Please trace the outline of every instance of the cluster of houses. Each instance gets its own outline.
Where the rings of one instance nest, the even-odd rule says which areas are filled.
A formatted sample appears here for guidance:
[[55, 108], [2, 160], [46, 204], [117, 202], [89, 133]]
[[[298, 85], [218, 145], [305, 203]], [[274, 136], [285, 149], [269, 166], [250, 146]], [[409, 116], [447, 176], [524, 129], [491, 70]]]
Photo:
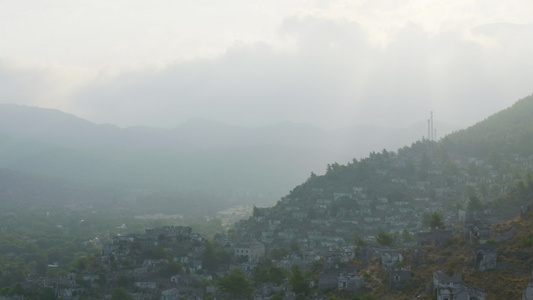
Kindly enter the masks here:
[[[508, 174], [499, 174], [494, 167], [478, 159], [470, 159], [466, 165], [477, 168], [476, 172], [458, 163], [455, 171], [443, 176], [442, 171], [447, 163], [442, 159], [433, 159], [428, 169], [422, 172], [423, 158], [397, 155], [389, 157], [371, 157], [365, 162], [373, 168], [366, 185], [356, 182], [341, 186], [309, 186], [284, 198], [271, 208], [256, 208], [251, 218], [236, 222], [230, 234], [218, 234], [215, 239], [232, 258], [220, 269], [208, 272], [204, 266], [203, 255], [206, 248], [206, 239], [185, 226], [170, 226], [148, 229], [142, 234], [132, 234], [114, 237], [112, 243], [103, 246], [100, 262], [103, 272], [96, 274], [71, 274], [43, 283], [65, 299], [76, 299], [79, 294], [97, 291], [105, 299], [111, 299], [112, 287], [121, 286], [128, 287], [135, 299], [203, 299], [207, 295], [224, 296], [215, 286], [215, 279], [226, 275], [238, 266], [249, 276], [261, 258], [269, 256], [273, 264], [289, 271], [296, 264], [303, 270], [320, 263], [317, 279], [309, 282], [311, 286], [316, 285], [322, 295], [333, 291], [359, 296], [368, 284], [352, 263], [357, 256], [363, 266], [372, 259], [378, 259], [382, 268], [388, 275], [390, 290], [400, 289], [411, 282], [412, 271], [404, 264], [401, 250], [377, 245], [376, 235], [383, 230], [395, 238], [394, 245], [402, 248], [413, 247], [411, 268], [424, 264], [424, 256], [423, 245], [444, 246], [452, 237], [453, 231], [443, 228], [420, 232], [422, 215], [440, 211], [446, 228], [457, 222], [464, 222], [462, 235], [465, 241], [479, 243], [472, 255], [472, 262], [478, 271], [510, 267], [497, 261], [497, 250], [489, 240], [504, 241], [512, 238], [513, 232], [492, 233], [487, 225], [476, 222], [471, 213], [464, 210], [450, 209], [457, 201], [465, 201], [463, 193], [466, 185], [481, 198], [489, 196], [480, 187], [499, 181], [509, 182], [513, 177]], [[431, 284], [438, 300], [474, 299], [485, 300], [484, 292], [463, 282], [460, 274], [447, 274], [436, 270]], [[286, 279], [282, 285], [263, 284], [255, 292], [254, 299], [270, 299], [274, 293], [284, 292], [284, 300], [296, 299]], [[525, 288], [523, 299], [533, 299], [533, 282]], [[415, 171], [410, 175], [401, 175], [412, 163]], [[275, 258], [268, 254], [277, 251], [283, 254]]]
[[[367, 242], [373, 243], [378, 232], [382, 230], [398, 235], [406, 230], [415, 236], [420, 230], [422, 215], [438, 212], [442, 215], [444, 223], [448, 228], [458, 222], [466, 223], [476, 219], [476, 215], [483, 212], [466, 211], [466, 204], [473, 194], [482, 200], [487, 199], [505, 191], [505, 187], [514, 185], [512, 175], [499, 173], [493, 166], [480, 159], [470, 159], [464, 162], [456, 161], [456, 171], [443, 174], [443, 169], [449, 169], [450, 162], [435, 158], [431, 163], [429, 169], [421, 176], [421, 158], [396, 156], [389, 157], [387, 164], [376, 162], [367, 184], [354, 181], [350, 187], [345, 184], [337, 186], [311, 186], [303, 193], [293, 193], [282, 199], [274, 208], [258, 210], [252, 220], [241, 220], [235, 224], [234, 230], [239, 240], [256, 241], [265, 244], [267, 248], [287, 245], [295, 239], [302, 248], [319, 250], [342, 249], [352, 242], [355, 234]], [[418, 235], [419, 239], [434, 240], [437, 233], [437, 242], [443, 242], [451, 236], [451, 232], [442, 230]], [[398, 174], [410, 163], [414, 165], [415, 171], [409, 176]], [[486, 187], [498, 182], [500, 190], [489, 192]], [[409, 246], [409, 241], [399, 239], [395, 242]], [[525, 167], [517, 156], [517, 167]], [[374, 162], [370, 158], [364, 161], [370, 165]], [[463, 209], [456, 209], [457, 205], [463, 205]], [[465, 189], [471, 191], [465, 195]], [[477, 171], [472, 171], [472, 165]]]
[[464, 283], [461, 274], [456, 273], [449, 275], [439, 270], [434, 272], [433, 277], [433, 288], [437, 296], [437, 300], [457, 300], [461, 299], [472, 300], [485, 300], [485, 293], [481, 290], [477, 288]]
[[[132, 234], [114, 237], [113, 242], [103, 247], [100, 263], [106, 272], [95, 274], [86, 272], [82, 274], [72, 273], [55, 278], [45, 278], [39, 286], [53, 289], [58, 297], [65, 299], [77, 299], [84, 294], [98, 294], [100, 299], [111, 299], [113, 287], [124, 285], [135, 299], [161, 299], [165, 300], [186, 299], [204, 299], [208, 294], [218, 298], [225, 295], [217, 289], [214, 278], [227, 275], [232, 269], [240, 267], [249, 277], [254, 266], [268, 254], [264, 244], [259, 242], [244, 242], [231, 244], [232, 260], [223, 268], [215, 272], [207, 272], [202, 266], [202, 254], [205, 248], [205, 238], [193, 232], [190, 227], [174, 226], [147, 229], [144, 234]], [[315, 280], [309, 280], [310, 287], [315, 286], [320, 293], [312, 299], [324, 299], [326, 294], [332, 292], [360, 296], [370, 284], [365, 281], [365, 274], [357, 271], [371, 261], [377, 259], [381, 267], [388, 275], [389, 287], [391, 291], [402, 289], [411, 282], [412, 272], [411, 268], [418, 268], [425, 263], [424, 253], [429, 247], [424, 245], [430, 242], [429, 235], [424, 234], [424, 239], [419, 240], [419, 246], [412, 248], [410, 264], [403, 263], [406, 252], [395, 248], [376, 245], [359, 245], [357, 254], [352, 251], [349, 255], [339, 250], [326, 252], [319, 256], [317, 251], [304, 250], [300, 253], [288, 252], [286, 256], [271, 262], [288, 270], [295, 264], [304, 269], [314, 262], [320, 261], [320, 269]], [[472, 299], [485, 300], [485, 294], [483, 290], [463, 282], [460, 274], [447, 274], [439, 270], [433, 272], [432, 293], [440, 300]], [[476, 237], [476, 246], [472, 254], [472, 266], [480, 272], [500, 268], [513, 267], [498, 264], [495, 244], [486, 242], [486, 235], [495, 238], [509, 238], [508, 232], [491, 233], [485, 226], [468, 227], [474, 230], [467, 235]], [[268, 283], [262, 284], [254, 291], [254, 299], [261, 300], [271, 299], [272, 295], [283, 292], [283, 299], [288, 300], [297, 299], [287, 278], [279, 285]], [[524, 288], [522, 299], [533, 299], [533, 281]], [[441, 235], [437, 233], [433, 237], [430, 248], [440, 246]], [[28, 283], [24, 283], [23, 288], [34, 288]], [[352, 263], [356, 255], [358, 259], [358, 266]], [[157, 253], [166, 253], [161, 257], [153, 257]]]
[[110, 284], [114, 284], [122, 278], [132, 279], [133, 283], [134, 299], [159, 299], [170, 300], [186, 298], [191, 299], [202, 299], [206, 293], [212, 293], [216, 290], [213, 285], [199, 286], [198, 282], [212, 281], [212, 275], [203, 272], [202, 255], [205, 248], [206, 239], [202, 236], [193, 232], [189, 226], [165, 226], [156, 228], [148, 229], [142, 234], [132, 234], [114, 237], [113, 243], [104, 246], [101, 258], [101, 265], [106, 268], [106, 276]]
[[[437, 212], [441, 213], [446, 228], [459, 223], [464, 223], [463, 232], [466, 241], [479, 243], [472, 259], [479, 272], [498, 268], [495, 246], [485, 244], [490, 238], [490, 228], [485, 224], [476, 223], [476, 214], [489, 212], [473, 212], [455, 208], [457, 203], [467, 206], [468, 197], [474, 194], [483, 201], [505, 191], [513, 179], [512, 174], [502, 174], [493, 166], [480, 159], [471, 158], [466, 161], [454, 161], [455, 170], [444, 175], [444, 169], [449, 169], [450, 161], [433, 157], [426, 172], [421, 176], [423, 159], [419, 157], [388, 156], [386, 164], [380, 163], [379, 154], [374, 162], [372, 157], [364, 161], [373, 167], [370, 182], [382, 182], [382, 186], [369, 186], [355, 182], [350, 186], [313, 186], [300, 188], [306, 192], [295, 192], [284, 198], [274, 207], [269, 209], [256, 209], [252, 218], [235, 223], [234, 233], [239, 241], [258, 242], [264, 244], [267, 250], [283, 247], [288, 248], [295, 242], [301, 247], [302, 256], [293, 257], [291, 264], [311, 265], [317, 257], [323, 257], [327, 263], [332, 254], [337, 265], [343, 265], [354, 258], [353, 249], [357, 248], [355, 237], [360, 238], [368, 244], [376, 244], [376, 234], [383, 230], [396, 237], [395, 245], [402, 247], [431, 244], [440, 247], [450, 241], [454, 233], [449, 229], [439, 228], [420, 232], [422, 215]], [[391, 289], [397, 289], [409, 282], [411, 270], [398, 266], [402, 259], [397, 250], [380, 249], [375, 251], [385, 269], [389, 272]], [[351, 273], [342, 272], [338, 269], [326, 268], [322, 274], [330, 279], [321, 282], [328, 282], [331, 289], [336, 278], [337, 290], [341, 285], [341, 277]], [[448, 288], [450, 295], [465, 293], [477, 294], [469, 299], [480, 296], [463, 284]], [[516, 156], [514, 166], [518, 168], [529, 168], [528, 161]], [[414, 167], [414, 173], [410, 176], [400, 175], [398, 170], [405, 169], [410, 162]], [[502, 241], [512, 238], [512, 231], [490, 239]], [[496, 183], [500, 190], [487, 191], [486, 187]], [[416, 239], [402, 239], [402, 232], [407, 232]], [[362, 278], [358, 278], [352, 286], [364, 286]], [[443, 289], [441, 299], [463, 299], [451, 296], [447, 298]], [[413, 253], [414, 260], [421, 260], [421, 252]], [[393, 191], [401, 191], [402, 197], [395, 197]], [[464, 194], [466, 186], [471, 195]]]

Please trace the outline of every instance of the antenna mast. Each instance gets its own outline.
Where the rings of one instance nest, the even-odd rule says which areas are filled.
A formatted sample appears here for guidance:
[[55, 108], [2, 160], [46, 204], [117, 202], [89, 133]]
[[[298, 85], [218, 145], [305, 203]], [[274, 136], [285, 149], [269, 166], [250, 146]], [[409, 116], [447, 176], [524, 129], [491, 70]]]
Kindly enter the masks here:
[[428, 129], [428, 134], [427, 139], [430, 140], [431, 140], [431, 129], [430, 124], [431, 120], [429, 119], [426, 121], [428, 122], [428, 126], [427, 131]]
[[431, 137], [430, 139], [432, 142], [435, 138], [434, 134], [433, 119], [433, 111], [430, 112], [431, 120]]

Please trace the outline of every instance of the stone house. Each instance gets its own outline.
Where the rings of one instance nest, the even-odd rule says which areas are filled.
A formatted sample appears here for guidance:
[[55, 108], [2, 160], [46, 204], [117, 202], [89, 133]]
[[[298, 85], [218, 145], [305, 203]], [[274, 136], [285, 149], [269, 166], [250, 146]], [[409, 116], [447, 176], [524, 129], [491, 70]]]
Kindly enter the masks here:
[[533, 300], [533, 271], [532, 274], [532, 279], [524, 289], [522, 295], [522, 300]]
[[[339, 277], [343, 277], [351, 274], [355, 275], [355, 268], [327, 268], [319, 275], [318, 280], [318, 289], [322, 291], [331, 290], [335, 290], [339, 288]], [[346, 282], [346, 288], [348, 288], [349, 282], [348, 278], [344, 278], [340, 281]], [[354, 284], [352, 281], [352, 285]]]
[[179, 286], [190, 286], [193, 284], [194, 280], [192, 276], [185, 274], [176, 274], [170, 278], [171, 282], [172, 282]]
[[492, 230], [488, 227], [480, 227], [482, 228], [477, 228], [476, 235], [478, 239], [479, 243], [483, 244], [490, 239], [491, 231]]
[[139, 276], [143, 274], [146, 274], [148, 271], [149, 270], [148, 267], [139, 267], [141, 268], [137, 268], [133, 269], [133, 275], [135, 276]]
[[308, 237], [310, 241], [320, 241], [324, 239], [324, 236], [322, 232], [315, 230], [312, 231], [308, 233]]
[[250, 261], [255, 261], [265, 256], [265, 248], [264, 244], [257, 242], [252, 242], [250, 243], [240, 244], [235, 247], [234, 251], [235, 257], [239, 258], [240, 257], [245, 257]]
[[337, 284], [337, 288], [339, 292], [343, 291], [351, 293], [351, 294], [360, 295], [363, 287], [363, 277], [357, 275], [353, 273], [348, 274], [340, 273], [338, 277]]
[[178, 289], [174, 288], [166, 290], [165, 290], [161, 292], [161, 300], [176, 300], [180, 299], [180, 293]]
[[499, 243], [512, 239], [514, 236], [514, 232], [513, 230], [509, 230], [502, 234], [494, 237], [492, 240], [493, 240], [498, 243]]
[[146, 289], [156, 289], [157, 287], [157, 286], [156, 282], [135, 282], [135, 287]]
[[475, 248], [473, 260], [478, 271], [482, 271], [496, 269], [497, 263], [497, 254], [496, 245], [492, 244], [483, 244], [485, 245], [480, 245]]
[[463, 283], [459, 283], [451, 287], [446, 287], [437, 289], [437, 300], [485, 300], [485, 293], [481, 290], [477, 288], [467, 285]]
[[449, 275], [445, 274], [442, 270], [438, 270], [433, 273], [433, 280], [432, 284], [434, 289], [450, 287], [452, 287], [456, 284], [458, 284], [462, 282], [462, 278], [461, 274], [455, 273], [453, 275]]
[[411, 280], [412, 275], [410, 270], [403, 268], [393, 268], [389, 273], [389, 277], [390, 289], [392, 290], [396, 290], [401, 288]]
[[352, 195], [347, 193], [334, 193], [333, 195], [334, 201], [336, 201], [340, 199], [341, 198], [352, 198]]
[[154, 268], [158, 265], [162, 263], [168, 264], [169, 263], [167, 259], [148, 259], [143, 261], [143, 267], [145, 267], [149, 269], [153, 269]]
[[380, 260], [382, 267], [386, 270], [390, 270], [394, 268], [397, 264], [403, 261], [403, 257], [398, 249], [387, 249], [385, 250], [381, 250], [381, 260]]
[[444, 245], [448, 240], [452, 239], [453, 235], [451, 230], [437, 229], [433, 230], [435, 231], [429, 232], [420, 232], [416, 234], [416, 239], [418, 244], [421, 245], [425, 245], [430, 244], [434, 242], [436, 247], [440, 247]]
[[462, 282], [462, 278], [461, 274], [454, 273], [453, 275], [449, 275], [445, 274], [440, 270], [433, 273], [433, 287], [436, 292], [437, 300], [460, 300], [464, 299], [469, 300], [485, 300], [485, 294], [482, 290], [468, 285]]
[[421, 265], [422, 265], [424, 257], [423, 252], [421, 248], [414, 248], [412, 251], [412, 259], [415, 266], [418, 267]]
[[84, 276], [82, 277], [84, 281], [92, 282], [96, 281], [100, 279], [100, 276], [97, 274], [84, 274], [86, 275], [82, 275]]
[[[261, 297], [267, 297], [272, 295], [278, 293], [284, 289], [283, 285], [277, 285], [270, 283], [262, 283], [257, 289], [258, 292]], [[266, 298], [269, 299], [271, 298]]]

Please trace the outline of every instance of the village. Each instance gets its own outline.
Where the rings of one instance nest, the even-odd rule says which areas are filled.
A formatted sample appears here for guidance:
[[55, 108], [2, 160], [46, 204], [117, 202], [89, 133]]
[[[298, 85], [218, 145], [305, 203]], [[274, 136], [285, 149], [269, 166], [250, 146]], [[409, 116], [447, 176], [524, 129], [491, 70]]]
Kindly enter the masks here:
[[[222, 299], [232, 296], [218, 288], [215, 279], [226, 276], [236, 269], [242, 270], [251, 279], [254, 268], [261, 264], [267, 256], [265, 244], [258, 242], [223, 245], [227, 260], [216, 267], [207, 268], [209, 241], [192, 231], [190, 227], [178, 226], [168, 226], [159, 228], [147, 229], [144, 234], [134, 234], [115, 237], [112, 243], [104, 247], [98, 263], [101, 268], [99, 273], [75, 272], [56, 278], [45, 278], [39, 285], [53, 289], [60, 299], [78, 299], [85, 298], [113, 299], [112, 292], [118, 286], [130, 291], [133, 299], [159, 299], [166, 300], [189, 299]], [[316, 289], [317, 293], [307, 299], [328, 299], [327, 295], [333, 293], [356, 296], [362, 294], [368, 287], [369, 275], [359, 271], [373, 261], [377, 261], [380, 267], [388, 275], [390, 291], [402, 289], [410, 283], [413, 270], [425, 264], [424, 256], [428, 249], [443, 246], [442, 237], [446, 236], [449, 242], [448, 231], [435, 233], [431, 242], [426, 235], [407, 251], [401, 247], [388, 247], [377, 245], [355, 246], [347, 245], [336, 250], [324, 247], [316, 251], [292, 251], [278, 260], [272, 259], [271, 264], [286, 269], [287, 275], [296, 264], [302, 269], [319, 268], [318, 277], [306, 280], [309, 287]], [[477, 244], [472, 255], [472, 267], [478, 272], [514, 268], [513, 264], [499, 262], [495, 245], [488, 240], [501, 242], [510, 239], [513, 234], [497, 232], [497, 237], [486, 228], [465, 232], [464, 238]], [[437, 294], [437, 300], [468, 299], [485, 299], [484, 291], [463, 281], [460, 273], [449, 274], [441, 270], [434, 270], [432, 279], [428, 283], [428, 294]], [[253, 299], [272, 299], [276, 295], [283, 295], [281, 299], [297, 299], [291, 283], [286, 277], [280, 285], [267, 282], [258, 285], [253, 292]], [[533, 279], [524, 289], [522, 299], [533, 299]], [[23, 288], [32, 288], [32, 283], [23, 283]]]
[[[457, 236], [465, 242], [476, 246], [471, 256], [472, 268], [480, 272], [491, 270], [514, 268], [513, 264], [498, 261], [498, 254], [494, 243], [505, 242], [513, 237], [513, 231], [493, 231], [490, 226], [511, 216], [492, 214], [488, 205], [481, 208], [468, 206], [469, 197], [479, 197], [483, 203], [512, 187], [509, 183], [514, 179], [512, 173], [498, 173], [493, 166], [479, 159], [469, 158], [467, 162], [456, 161], [451, 172], [449, 159], [436, 159], [437, 155], [408, 155], [385, 152], [370, 155], [363, 163], [372, 171], [361, 184], [348, 186], [344, 183], [322, 186], [310, 180], [297, 188], [271, 208], [254, 207], [252, 217], [238, 221], [227, 233], [219, 233], [210, 241], [185, 226], [167, 226], [148, 229], [142, 234], [127, 234], [114, 237], [112, 243], [104, 245], [94, 273], [83, 271], [56, 278], [46, 278], [24, 283], [24, 289], [38, 286], [52, 288], [61, 299], [82, 299], [84, 295], [91, 298], [112, 299], [113, 291], [119, 287], [131, 293], [133, 299], [219, 299], [232, 296], [217, 286], [217, 279], [227, 276], [237, 269], [242, 270], [247, 278], [252, 278], [255, 269], [266, 262], [285, 271], [286, 276], [281, 283], [265, 282], [256, 285], [252, 293], [254, 299], [296, 299], [297, 295], [289, 279], [295, 265], [301, 270], [313, 270], [317, 276], [306, 278], [306, 285], [315, 292], [309, 299], [326, 299], [330, 293], [358, 296], [367, 292], [372, 278], [361, 270], [376, 260], [388, 279], [390, 292], [409, 286], [414, 269], [425, 264], [425, 253], [432, 248], [445, 247]], [[463, 281], [461, 274], [435, 269], [426, 291], [427, 295], [436, 294], [438, 300], [467, 299], [485, 299], [484, 291]], [[423, 219], [436, 211], [440, 215], [440, 227], [428, 228]], [[522, 169], [531, 167], [533, 161], [516, 156], [511, 167]], [[523, 299], [533, 299], [533, 282], [524, 288]], [[385, 234], [392, 238], [389, 244], [380, 244], [379, 234]], [[333, 173], [343, 168], [334, 165], [327, 171]], [[528, 207], [510, 213], [527, 214]], [[487, 191], [483, 186], [496, 186], [500, 189]], [[367, 182], [380, 182], [379, 189]]]

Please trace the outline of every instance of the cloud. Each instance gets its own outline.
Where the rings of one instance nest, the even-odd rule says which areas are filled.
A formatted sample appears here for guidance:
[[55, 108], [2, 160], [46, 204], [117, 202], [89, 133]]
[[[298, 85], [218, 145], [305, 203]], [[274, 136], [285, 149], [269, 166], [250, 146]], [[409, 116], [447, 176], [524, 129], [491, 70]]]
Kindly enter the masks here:
[[49, 107], [70, 111], [72, 107], [70, 105], [70, 97], [72, 93], [80, 88], [93, 75], [90, 71], [74, 67], [67, 67], [55, 64], [35, 63], [29, 62], [14, 58], [0, 58], [0, 101], [4, 103], [15, 103], [23, 105]]
[[[392, 126], [406, 126], [426, 118], [432, 109], [441, 120], [463, 126], [470, 125], [508, 106], [532, 92], [528, 79], [533, 78], [533, 25], [503, 22], [472, 27], [448, 26], [442, 18], [432, 26], [424, 26], [423, 9], [408, 19], [407, 10], [423, 3], [409, 0], [383, 11], [368, 2], [321, 1], [318, 9], [307, 9], [284, 19], [273, 38], [263, 41], [249, 41], [233, 42], [232, 46], [215, 56], [183, 59], [164, 64], [110, 69], [102, 68], [96, 73], [55, 65], [34, 65], [0, 62], [0, 95], [4, 102], [14, 102], [60, 108], [99, 123], [116, 123], [122, 126], [141, 125], [173, 127], [193, 117], [202, 117], [234, 124], [258, 126], [286, 120], [311, 123], [330, 128], [361, 124]], [[378, 22], [371, 22], [374, 15], [378, 21], [388, 16], [395, 21], [379, 30]], [[447, 14], [451, 12], [431, 1], [422, 8], [432, 11], [441, 10]], [[459, 15], [457, 25], [467, 18], [474, 5], [468, 1], [466, 12]], [[376, 36], [386, 32], [386, 42], [376, 43]], [[507, 5], [502, 14], [510, 14]]]
[[335, 118], [350, 97], [349, 88], [355, 78], [351, 74], [366, 62], [354, 56], [354, 49], [367, 47], [362, 34], [355, 23], [347, 24], [347, 28], [330, 21], [316, 20], [291, 20], [282, 28], [283, 34], [296, 34], [298, 39], [298, 50], [294, 52], [276, 50], [265, 44], [248, 44], [236, 45], [215, 59], [200, 59], [172, 64], [164, 69], [128, 72], [102, 82], [91, 85], [76, 96], [76, 103], [86, 111], [92, 110], [95, 116], [105, 114], [130, 118], [125, 122], [131, 124], [158, 115], [165, 125], [177, 124], [187, 118], [200, 116], [228, 122], [236, 122], [257, 125], [285, 120], [309, 122], [313, 119], [326, 120]]

